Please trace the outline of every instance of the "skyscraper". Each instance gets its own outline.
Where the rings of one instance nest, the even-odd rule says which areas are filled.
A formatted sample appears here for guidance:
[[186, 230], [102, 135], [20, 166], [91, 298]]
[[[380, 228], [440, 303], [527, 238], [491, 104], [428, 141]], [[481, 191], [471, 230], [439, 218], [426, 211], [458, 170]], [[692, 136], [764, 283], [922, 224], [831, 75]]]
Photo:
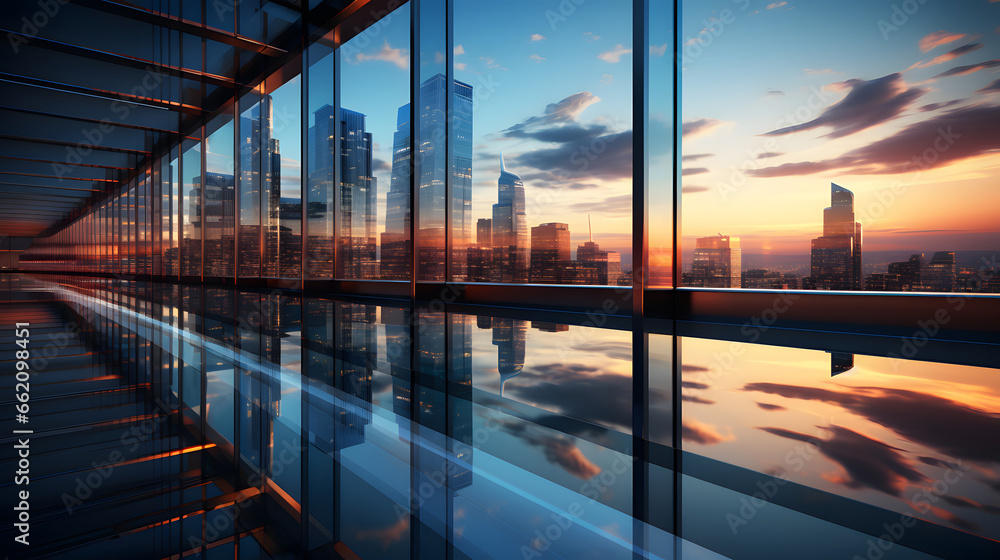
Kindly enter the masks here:
[[498, 203], [493, 205], [492, 230], [493, 244], [496, 250], [499, 275], [498, 281], [527, 283], [529, 276], [529, 246], [528, 229], [525, 208], [525, 195], [523, 183], [519, 176], [506, 170], [501, 154], [500, 173], [498, 181]]
[[[583, 244], [578, 246], [576, 256], [578, 263], [577, 269], [568, 271], [570, 276], [575, 276], [575, 279], [565, 283], [595, 284], [602, 285], [617, 285], [621, 275], [621, 254], [614, 251], [601, 251], [599, 244], [593, 241], [592, 228], [590, 228], [589, 240]], [[588, 227], [590, 222], [588, 216]]]
[[531, 255], [530, 276], [532, 282], [543, 283], [559, 283], [561, 278], [561, 272], [570, 258], [570, 233], [568, 224], [562, 223], [546, 223], [531, 228]]
[[476, 243], [482, 247], [492, 247], [492, 220], [488, 218], [480, 218], [477, 223], [477, 236]]
[[735, 237], [719, 235], [697, 238], [691, 275], [685, 283], [691, 286], [725, 288], [738, 288], [742, 286], [742, 255], [740, 237]]
[[[372, 137], [365, 127], [366, 115], [340, 107], [339, 113], [340, 135], [340, 155], [339, 159], [340, 187], [339, 229], [338, 236], [339, 248], [335, 272], [339, 278], [368, 279], [377, 277], [375, 246], [376, 242], [377, 187], [372, 172]], [[334, 136], [336, 129], [334, 119], [338, 117], [338, 110], [328, 104], [315, 111], [315, 124], [310, 130], [317, 173], [333, 168], [335, 147]]]
[[955, 252], [935, 252], [930, 262], [922, 269], [921, 276], [921, 284], [923, 289], [928, 291], [949, 292], [955, 291], [955, 283], [957, 272], [955, 257]]
[[854, 197], [852, 192], [831, 182], [831, 206], [824, 210], [823, 236], [812, 240], [811, 251], [811, 284], [817, 290], [858, 290], [862, 289], [861, 274], [862, 244], [861, 235], [861, 224], [854, 219]]
[[386, 279], [405, 279], [409, 276], [410, 230], [410, 177], [411, 173], [410, 142], [410, 105], [406, 104], [399, 108], [397, 114], [397, 128], [393, 137], [393, 149], [390, 188], [387, 193], [386, 210], [386, 228], [381, 239], [381, 278]]
[[[471, 208], [472, 114], [472, 86], [458, 81], [454, 82], [451, 110], [451, 143], [452, 161], [449, 167], [447, 151], [439, 139], [444, 139], [448, 115], [447, 98], [447, 78], [442, 74], [436, 74], [420, 86], [420, 113], [418, 117], [420, 149], [417, 162], [420, 175], [417, 180], [420, 209], [420, 220], [418, 227], [422, 233], [422, 243], [419, 256], [422, 278], [443, 278], [444, 269], [446, 213], [449, 206], [446, 195], [446, 181], [449, 168], [452, 175], [451, 220], [453, 273], [456, 279], [464, 279], [466, 249], [471, 242], [472, 223]], [[386, 231], [382, 239], [383, 277], [389, 279], [405, 278], [408, 274], [410, 186], [410, 176], [413, 165], [410, 156], [411, 125], [409, 121], [410, 104], [398, 108], [397, 129], [393, 141], [393, 159], [390, 189], [387, 194]]]

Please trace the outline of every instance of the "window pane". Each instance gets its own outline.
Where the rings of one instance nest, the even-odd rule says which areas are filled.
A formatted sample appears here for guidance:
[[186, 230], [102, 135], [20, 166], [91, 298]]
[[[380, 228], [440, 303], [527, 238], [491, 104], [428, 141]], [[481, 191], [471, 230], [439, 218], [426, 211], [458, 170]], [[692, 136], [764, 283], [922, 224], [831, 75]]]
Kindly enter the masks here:
[[182, 167], [184, 176], [182, 187], [183, 191], [181, 261], [182, 276], [201, 276], [201, 202], [200, 198], [201, 152], [201, 142], [186, 140], [183, 145]]
[[[523, 16], [538, 10], [534, 2], [483, 3], [472, 0], [455, 0], [454, 63], [456, 82], [453, 161], [455, 179], [452, 204], [456, 278], [474, 281], [628, 285], [631, 279], [632, 143], [631, 120], [632, 111], [631, 2], [623, 0], [577, 5], [571, 17], [552, 19], [540, 29], [537, 20]], [[462, 240], [470, 242], [465, 267], [461, 262]], [[471, 207], [471, 218], [462, 219], [466, 206]], [[467, 104], [457, 102], [462, 93], [469, 95]], [[473, 245], [471, 222], [477, 223]], [[471, 158], [471, 177], [464, 161]]]
[[674, 67], [673, 60], [674, 40], [672, 3], [650, 2], [648, 31], [649, 35], [648, 69], [648, 117], [646, 121], [647, 197], [647, 219], [648, 241], [647, 286], [652, 287], [672, 287], [673, 206], [674, 188], [673, 152], [675, 135], [673, 107]]
[[[332, 142], [318, 156], [339, 167], [340, 196], [337, 277], [353, 279], [408, 279], [409, 275], [409, 139], [409, 6], [405, 5], [393, 14], [380, 28], [382, 41], [371, 41], [364, 33], [347, 42], [339, 51], [340, 114], [336, 115], [330, 106], [320, 107], [314, 114], [317, 126], [325, 120], [332, 141], [336, 123], [339, 127], [340, 157], [337, 162], [331, 162]], [[381, 233], [381, 268], [378, 258], [379, 233]]]
[[415, 144], [419, 148], [414, 163], [418, 193], [417, 208], [418, 229], [417, 238], [419, 268], [418, 280], [445, 281], [445, 273], [446, 183], [448, 170], [446, 120], [448, 115], [447, 98], [448, 87], [446, 73], [447, 34], [445, 28], [447, 5], [446, 0], [430, 0], [419, 3], [420, 11], [417, 15], [421, 29], [419, 51], [420, 66], [416, 77], [420, 84], [417, 92]]
[[269, 175], [265, 177], [262, 187], [262, 219], [266, 225], [263, 273], [265, 277], [295, 278], [301, 275], [301, 152], [301, 77], [297, 76], [263, 98], [261, 132], [267, 136], [267, 155]]
[[267, 145], [266, 141], [262, 143], [261, 122], [261, 108], [265, 105], [259, 101], [260, 97], [255, 91], [243, 97], [240, 103], [240, 193], [240, 213], [239, 220], [240, 234], [238, 264], [240, 277], [256, 278], [261, 276], [261, 249], [262, 245], [261, 216], [261, 195], [262, 174], [266, 174], [265, 167], [269, 168], [269, 160], [266, 149], [262, 151], [261, 147]]
[[[1000, 206], [996, 159], [997, 137], [996, 74], [989, 69], [1000, 55], [1000, 42], [996, 41], [994, 3], [919, 3], [919, 13], [903, 12], [890, 0], [850, 4], [777, 3], [758, 13], [747, 3], [685, 1], [682, 12], [683, 120], [683, 283], [689, 286], [897, 291], [985, 291], [1000, 241], [995, 209]], [[753, 61], [768, 60], [766, 72]], [[781, 28], [782, 43], [770, 39]]]
[[334, 238], [334, 156], [336, 149], [334, 138], [335, 130], [332, 107], [336, 104], [334, 93], [334, 50], [324, 42], [311, 45], [306, 53], [309, 58], [308, 85], [309, 118], [308, 151], [308, 167], [306, 197], [307, 211], [306, 268], [303, 273], [306, 278], [333, 278]]
[[206, 169], [204, 185], [205, 215], [205, 276], [224, 277], [232, 276], [234, 271], [235, 197], [234, 162], [234, 127], [231, 115], [224, 115], [208, 125], [206, 133]]

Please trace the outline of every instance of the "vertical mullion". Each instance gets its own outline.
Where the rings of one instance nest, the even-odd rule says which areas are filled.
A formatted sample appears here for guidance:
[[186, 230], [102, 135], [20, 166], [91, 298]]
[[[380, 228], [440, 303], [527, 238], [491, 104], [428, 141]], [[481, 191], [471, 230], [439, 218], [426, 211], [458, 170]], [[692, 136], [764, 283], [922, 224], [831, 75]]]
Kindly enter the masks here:
[[673, 482], [674, 486], [673, 499], [673, 532], [676, 537], [675, 544], [679, 548], [682, 535], [682, 482], [683, 466], [681, 449], [683, 424], [682, 407], [682, 390], [681, 343], [677, 332], [678, 289], [681, 277], [681, 181], [681, 153], [682, 149], [681, 118], [681, 98], [680, 33], [682, 10], [682, 0], [673, 0], [673, 20], [672, 53], [673, 57], [672, 102], [674, 137], [672, 148], [673, 203], [672, 244], [672, 303], [671, 308], [672, 338], [672, 402], [673, 420], [672, 424], [673, 468]]
[[419, 173], [418, 156], [419, 146], [417, 140], [419, 133], [419, 126], [418, 119], [420, 112], [418, 105], [420, 101], [419, 94], [419, 83], [418, 79], [420, 62], [419, 58], [420, 40], [419, 26], [420, 15], [423, 5], [422, 0], [412, 0], [411, 5], [410, 64], [410, 153], [409, 163], [410, 171], [410, 250], [410, 279], [411, 321], [415, 319], [416, 282], [419, 275], [419, 244], [417, 236], [418, 229], [417, 224], [419, 216]]
[[[342, 257], [340, 249], [342, 214], [342, 197], [341, 176], [342, 131], [340, 115], [341, 109], [340, 83], [341, 69], [341, 50], [338, 43], [333, 53], [332, 87], [334, 108], [332, 174], [330, 187], [333, 195], [333, 208], [327, 211], [332, 211], [332, 280], [339, 280], [342, 276], [339, 264]], [[336, 38], [339, 42], [339, 33]]]
[[647, 120], [649, 109], [649, 21], [649, 0], [633, 0], [633, 69], [632, 92], [633, 97], [632, 198], [632, 393], [633, 512], [633, 550], [637, 555], [648, 545], [649, 494], [647, 458], [648, 422], [648, 337], [644, 322], [644, 300], [646, 281], [648, 223], [646, 205], [648, 190]]

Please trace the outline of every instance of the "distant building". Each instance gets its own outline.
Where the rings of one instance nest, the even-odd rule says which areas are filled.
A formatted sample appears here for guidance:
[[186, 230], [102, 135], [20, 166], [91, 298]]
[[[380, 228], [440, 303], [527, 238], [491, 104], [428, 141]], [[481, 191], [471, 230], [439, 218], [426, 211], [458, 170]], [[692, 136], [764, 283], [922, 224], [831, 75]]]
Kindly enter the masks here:
[[799, 289], [799, 281], [798, 277], [792, 274], [778, 272], [765, 269], [749, 269], [741, 273], [741, 287], [752, 289]]
[[530, 278], [532, 282], [541, 283], [558, 283], [560, 279], [560, 272], [570, 260], [570, 233], [568, 224], [562, 223], [546, 223], [531, 228], [531, 253]]
[[525, 195], [523, 183], [519, 176], [506, 170], [502, 156], [500, 166], [500, 176], [498, 180], [498, 203], [493, 205], [492, 228], [492, 241], [496, 251], [496, 263], [499, 275], [498, 281], [523, 283], [529, 280], [529, 246], [528, 229], [525, 208]]
[[885, 290], [890, 291], [911, 291], [915, 288], [919, 288], [921, 282], [922, 254], [914, 254], [906, 261], [902, 261], [890, 263], [888, 267], [887, 277], [891, 277], [892, 281], [887, 280]]
[[929, 263], [921, 270], [921, 285], [924, 291], [950, 292], [955, 291], [957, 272], [955, 256], [955, 252], [936, 252]]
[[480, 218], [477, 223], [477, 237], [476, 241], [479, 246], [484, 247], [492, 247], [492, 219], [488, 218]]
[[862, 231], [860, 222], [855, 222], [854, 213], [854, 197], [852, 192], [831, 182], [831, 206], [824, 209], [823, 235], [812, 240], [811, 251], [811, 281], [817, 290], [860, 290], [862, 286], [861, 266], [862, 258]]
[[720, 235], [700, 238], [696, 240], [692, 270], [687, 277], [687, 285], [701, 287], [730, 288], [738, 288], [742, 286], [741, 266], [742, 266], [740, 238]]

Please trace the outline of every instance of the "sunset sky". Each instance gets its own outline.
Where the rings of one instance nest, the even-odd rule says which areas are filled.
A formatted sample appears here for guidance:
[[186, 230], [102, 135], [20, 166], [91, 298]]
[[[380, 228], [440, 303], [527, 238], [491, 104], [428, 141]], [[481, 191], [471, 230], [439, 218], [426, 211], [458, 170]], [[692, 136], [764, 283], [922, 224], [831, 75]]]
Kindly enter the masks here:
[[[829, 205], [831, 181], [854, 191], [858, 220], [864, 227], [864, 251], [996, 250], [1000, 245], [1000, 151], [1000, 3], [995, 1], [924, 2], [914, 14], [893, 16], [892, 2], [750, 2], [719, 0], [685, 4], [682, 38], [686, 55], [683, 61], [683, 229], [686, 248], [697, 237], [720, 233], [741, 236], [744, 253], [808, 254], [810, 239], [820, 234], [823, 208]], [[913, 163], [913, 157], [928, 157], [925, 172]], [[702, 30], [713, 25], [718, 37]]]
[[[866, 251], [996, 250], [1000, 245], [997, 211], [1000, 206], [1000, 1], [925, 2], [912, 14], [893, 14], [891, 1], [848, 2], [716, 0], [685, 3], [682, 13], [682, 230], [687, 254], [696, 237], [720, 233], [742, 237], [744, 254], [800, 255], [807, 260], [810, 240], [820, 234], [823, 208], [829, 205], [831, 181], [854, 191]], [[508, 169], [524, 178], [529, 227], [550, 221], [569, 222], [573, 247], [586, 240], [588, 215], [592, 216], [595, 239], [605, 248], [622, 251], [625, 264], [631, 262], [631, 21], [628, 1], [583, 3], [564, 16], [555, 2], [514, 1], [501, 4], [461, 0], [455, 3], [454, 76], [474, 87], [473, 220], [489, 216], [496, 200], [500, 153], [504, 152]], [[409, 54], [408, 7], [404, 6], [382, 25], [350, 41], [341, 52], [342, 106], [367, 114], [367, 128], [373, 135], [379, 199], [379, 230], [384, 229], [385, 198], [391, 174], [391, 148], [397, 108], [408, 101]], [[652, 6], [650, 50], [650, 248], [668, 247], [670, 242], [670, 15]], [[922, 172], [912, 159], [929, 157]], [[298, 138], [281, 143], [290, 153]], [[324, 80], [318, 68], [312, 78]]]

